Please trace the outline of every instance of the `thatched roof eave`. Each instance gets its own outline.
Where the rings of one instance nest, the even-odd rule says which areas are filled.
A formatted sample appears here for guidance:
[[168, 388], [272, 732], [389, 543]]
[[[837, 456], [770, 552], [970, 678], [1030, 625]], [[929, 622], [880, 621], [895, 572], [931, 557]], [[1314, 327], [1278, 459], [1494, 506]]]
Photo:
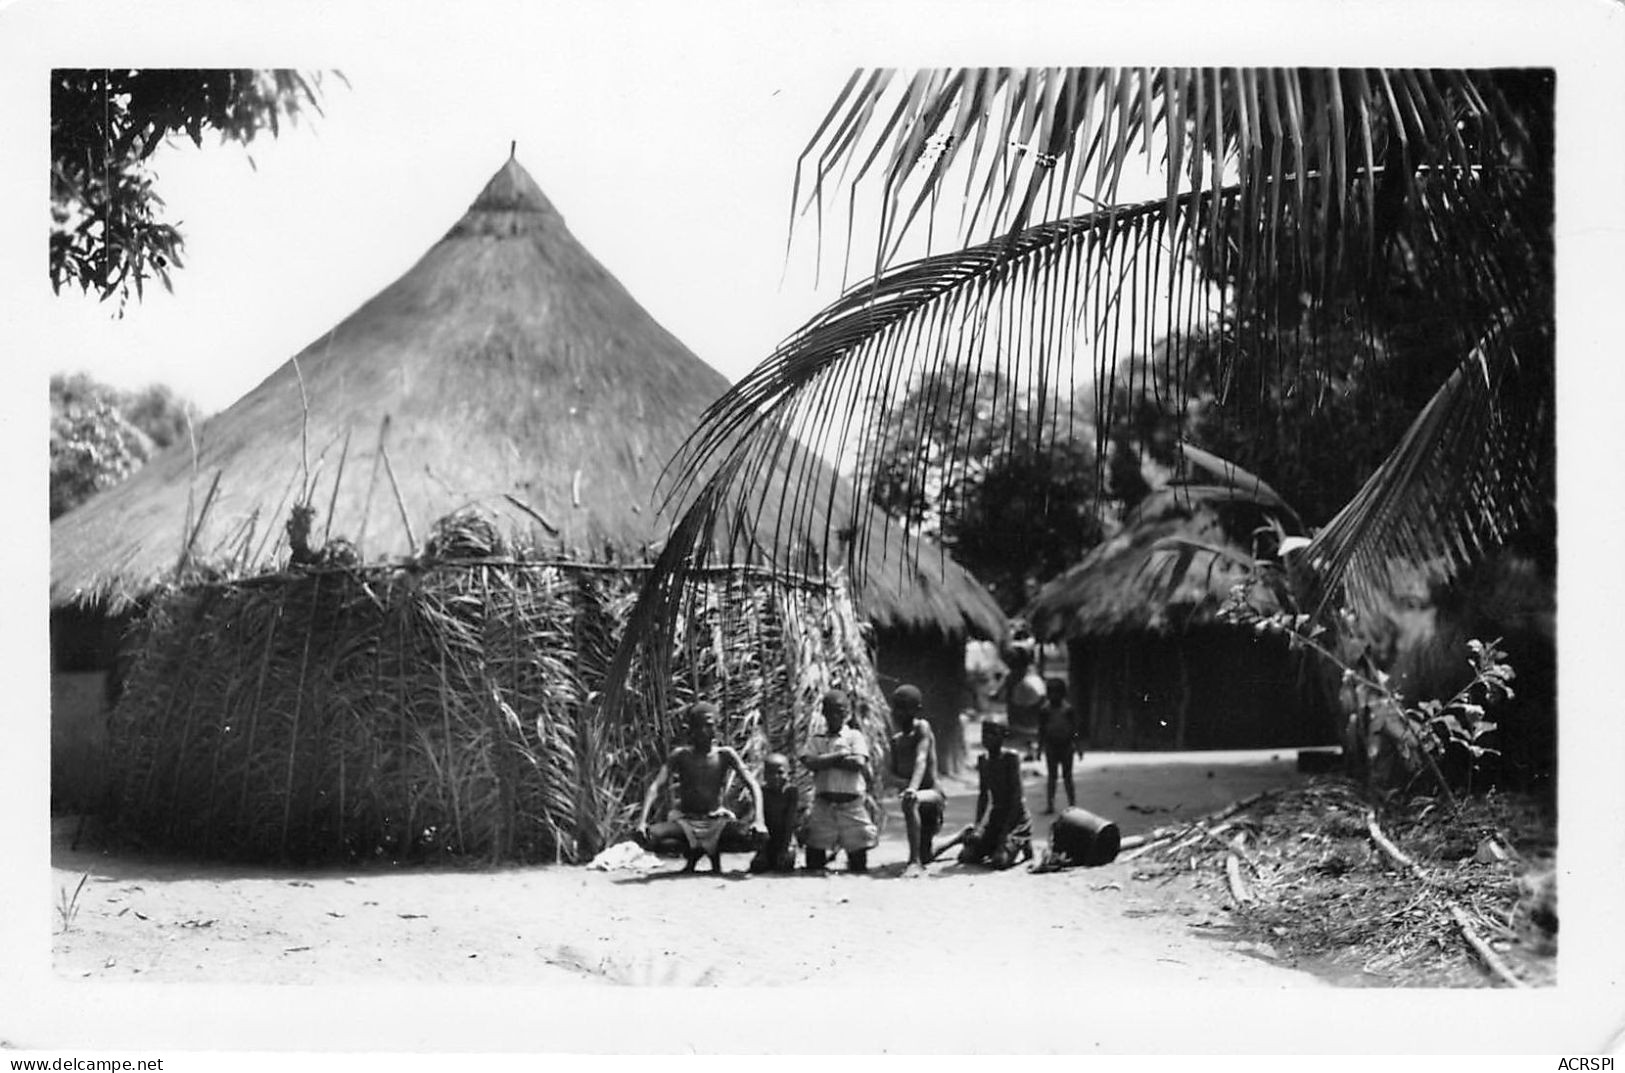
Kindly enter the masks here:
[[[1042, 588], [1025, 613], [1037, 638], [1048, 642], [1144, 634], [1166, 636], [1226, 623], [1219, 614], [1234, 587], [1252, 576], [1252, 533], [1239, 530], [1231, 506], [1261, 511], [1267, 517], [1278, 517], [1272, 504], [1232, 489], [1186, 485], [1153, 494], [1126, 522], [1123, 529], [1098, 545], [1080, 562]], [[1248, 601], [1263, 614], [1279, 610], [1266, 590], [1256, 586], [1249, 590]]]

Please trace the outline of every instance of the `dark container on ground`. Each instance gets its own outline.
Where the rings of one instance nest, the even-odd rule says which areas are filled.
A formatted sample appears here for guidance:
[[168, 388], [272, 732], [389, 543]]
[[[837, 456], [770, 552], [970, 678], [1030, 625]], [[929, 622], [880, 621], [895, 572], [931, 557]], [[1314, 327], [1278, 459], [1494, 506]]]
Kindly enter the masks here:
[[1077, 807], [1069, 807], [1060, 813], [1051, 827], [1050, 843], [1052, 851], [1065, 854], [1075, 862], [1088, 866], [1105, 865], [1114, 860], [1119, 850], [1121, 841], [1120, 831], [1114, 822]]

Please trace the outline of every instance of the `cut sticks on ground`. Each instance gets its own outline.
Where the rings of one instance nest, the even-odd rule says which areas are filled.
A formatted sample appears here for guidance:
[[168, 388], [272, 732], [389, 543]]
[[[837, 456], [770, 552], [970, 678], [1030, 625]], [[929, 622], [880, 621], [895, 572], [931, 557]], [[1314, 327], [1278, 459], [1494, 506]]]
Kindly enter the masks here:
[[1222, 822], [1264, 800], [1278, 795], [1280, 790], [1267, 790], [1233, 803], [1225, 808], [1198, 818], [1182, 826], [1157, 828], [1147, 836], [1134, 836], [1123, 841], [1119, 848], [1130, 848], [1130, 843], [1133, 838], [1141, 839], [1133, 844], [1133, 852], [1119, 858], [1125, 861], [1132, 860], [1166, 843], [1180, 840], [1181, 847], [1188, 836], [1193, 841], [1224, 828]]
[[1495, 975], [1513, 987], [1524, 988], [1529, 986], [1514, 974], [1506, 964], [1482, 938], [1465, 913], [1456, 903], [1437, 889], [1417, 862], [1405, 854], [1387, 837], [1378, 824], [1374, 810], [1367, 813], [1367, 826], [1371, 839], [1388, 858], [1408, 871], [1436, 895], [1446, 907], [1468, 944]]
[[1226, 856], [1226, 876], [1232, 898], [1239, 904], [1245, 905], [1252, 900], [1252, 894], [1241, 874], [1239, 858], [1232, 852]]

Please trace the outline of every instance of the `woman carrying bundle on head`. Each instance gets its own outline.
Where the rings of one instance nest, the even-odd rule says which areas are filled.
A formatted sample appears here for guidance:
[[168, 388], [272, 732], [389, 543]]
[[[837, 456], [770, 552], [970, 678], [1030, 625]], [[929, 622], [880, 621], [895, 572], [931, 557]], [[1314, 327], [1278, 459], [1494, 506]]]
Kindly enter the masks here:
[[1005, 704], [1007, 732], [1021, 742], [1030, 759], [1037, 759], [1041, 728], [1046, 700], [1045, 681], [1037, 668], [1037, 656], [1034, 649], [1022, 644], [1014, 644], [1003, 654], [1010, 673], [1000, 691]]

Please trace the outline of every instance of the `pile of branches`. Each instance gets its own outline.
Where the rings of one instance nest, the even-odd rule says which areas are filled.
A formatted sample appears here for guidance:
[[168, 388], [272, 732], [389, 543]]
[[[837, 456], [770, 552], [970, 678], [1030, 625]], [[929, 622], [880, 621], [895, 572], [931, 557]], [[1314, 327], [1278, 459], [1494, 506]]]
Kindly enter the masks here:
[[1158, 829], [1123, 845], [1137, 878], [1186, 871], [1231, 904], [1240, 929], [1288, 959], [1320, 968], [1344, 982], [1397, 986], [1545, 986], [1556, 982], [1555, 818], [1549, 807], [1532, 798], [1493, 792], [1457, 801], [1454, 810], [1432, 797], [1373, 804], [1347, 778], [1323, 777], [1291, 790], [1258, 795], [1194, 823]]
[[[451, 519], [416, 562], [366, 566], [329, 558], [253, 577], [196, 579], [159, 597], [145, 621], [135, 661], [111, 720], [113, 770], [108, 817], [114, 832], [138, 844], [210, 857], [304, 861], [457, 857], [529, 861], [582, 861], [627, 832], [647, 781], [680, 734], [677, 708], [656, 709], [643, 682], [625, 720], [612, 726], [600, 719], [594, 702], [646, 568], [528, 559], [510, 552], [479, 526]], [[794, 751], [826, 687], [846, 688], [870, 737], [884, 742], [885, 708], [843, 587], [727, 567], [695, 584], [666, 687], [678, 704], [703, 697], [721, 706], [722, 736], [756, 766], [767, 751]]]

